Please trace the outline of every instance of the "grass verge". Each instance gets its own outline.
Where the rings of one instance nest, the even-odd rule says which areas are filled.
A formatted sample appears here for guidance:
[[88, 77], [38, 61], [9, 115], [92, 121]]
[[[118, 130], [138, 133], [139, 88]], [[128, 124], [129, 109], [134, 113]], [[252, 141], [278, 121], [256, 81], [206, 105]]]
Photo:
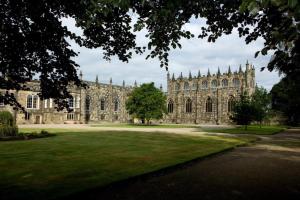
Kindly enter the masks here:
[[208, 129], [202, 128], [204, 131], [209, 132], [225, 133], [234, 134], [244, 134], [263, 135], [270, 135], [278, 133], [283, 131], [287, 128], [286, 127], [280, 126], [263, 126], [261, 127], [257, 125], [251, 125], [247, 127], [247, 130], [245, 130], [244, 126], [237, 127], [233, 128], [219, 129]]
[[2, 200], [9, 199], [53, 199], [62, 197], [93, 188], [104, 186], [111, 183], [158, 170], [194, 159], [203, 157], [235, 147], [254, 140], [250, 137], [231, 137], [209, 136], [187, 136], [175, 134], [156, 133], [134, 132], [107, 131], [105, 132], [72, 132], [56, 133], [55, 137], [44, 138], [35, 140], [19, 141], [9, 141], [0, 143], [0, 196]]

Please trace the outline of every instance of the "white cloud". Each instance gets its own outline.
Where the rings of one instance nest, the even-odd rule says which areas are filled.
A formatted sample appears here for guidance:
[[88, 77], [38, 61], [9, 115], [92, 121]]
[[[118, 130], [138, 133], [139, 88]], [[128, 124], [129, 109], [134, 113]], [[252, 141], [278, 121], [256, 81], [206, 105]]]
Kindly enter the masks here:
[[[209, 43], [204, 39], [189, 39], [191, 40], [181, 39], [182, 49], [171, 50], [169, 60], [169, 67], [170, 73], [175, 73], [175, 77], [179, 76], [181, 71], [185, 77], [191, 71], [193, 75], [197, 75], [199, 69], [202, 74], [206, 74], [209, 67], [211, 73], [216, 73], [219, 66], [222, 73], [227, 71], [230, 64], [232, 71], [237, 70], [240, 64], [245, 68], [246, 59], [256, 67], [256, 79], [258, 84], [270, 90], [273, 85], [279, 81], [278, 73], [266, 71], [260, 72], [260, 68], [266, 66], [271, 56], [260, 56], [255, 59], [254, 54], [263, 47], [263, 40], [260, 39], [255, 42], [246, 45], [243, 38], [239, 38], [235, 30], [232, 35], [225, 35], [220, 38], [214, 43]], [[111, 76], [114, 83], [121, 85], [124, 79], [127, 85], [133, 85], [135, 79], [138, 83], [149, 82], [154, 82], [158, 88], [161, 83], [166, 89], [166, 70], [159, 67], [159, 62], [157, 58], [145, 60], [146, 55], [134, 55], [132, 59], [128, 63], [124, 63], [113, 57], [110, 62], [103, 59], [102, 49], [89, 49], [80, 47], [71, 42], [72, 46], [76, 52], [80, 52], [79, 56], [74, 59], [79, 64], [84, 76], [85, 80], [94, 81], [97, 74], [100, 82], [108, 83]], [[205, 21], [201, 19], [201, 24], [192, 19], [192, 23], [185, 25], [185, 29], [197, 34]], [[63, 19], [63, 23], [68, 26], [70, 30], [74, 31], [78, 34], [82, 34], [82, 30], [75, 27], [74, 19]], [[142, 45], [148, 43], [144, 36], [146, 32], [144, 31], [137, 33], [137, 44]]]

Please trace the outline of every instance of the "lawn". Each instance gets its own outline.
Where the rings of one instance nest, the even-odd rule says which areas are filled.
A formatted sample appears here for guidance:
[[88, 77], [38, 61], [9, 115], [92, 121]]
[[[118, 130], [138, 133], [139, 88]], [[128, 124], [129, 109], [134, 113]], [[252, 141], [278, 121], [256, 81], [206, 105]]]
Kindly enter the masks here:
[[114, 124], [107, 123], [109, 124], [92, 124], [91, 127], [116, 127], [133, 128], [199, 128], [199, 126], [193, 125], [174, 124], [154, 124], [150, 125], [140, 124], [128, 124], [124, 123]]
[[0, 142], [0, 200], [11, 199], [50, 199], [59, 198], [85, 190], [106, 185], [110, 183], [153, 171], [225, 150], [251, 141], [254, 138], [244, 137], [193, 136], [187, 136], [175, 134], [158, 133], [105, 131], [107, 132], [64, 132], [58, 133], [53, 137], [21, 141], [12, 141]]
[[270, 135], [278, 133], [283, 131], [286, 127], [280, 126], [263, 126], [261, 127], [257, 125], [252, 125], [247, 127], [247, 130], [245, 130], [244, 126], [237, 127], [233, 128], [219, 129], [207, 129], [203, 128], [201, 129], [207, 132], [227, 133], [232, 134], [245, 134], [264, 135]]

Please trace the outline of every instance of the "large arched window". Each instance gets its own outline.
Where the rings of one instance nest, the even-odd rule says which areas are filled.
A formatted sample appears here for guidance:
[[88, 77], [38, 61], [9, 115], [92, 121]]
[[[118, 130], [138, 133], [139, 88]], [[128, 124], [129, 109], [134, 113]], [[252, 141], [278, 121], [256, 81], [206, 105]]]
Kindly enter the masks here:
[[27, 98], [27, 108], [32, 108], [32, 104], [33, 98], [32, 100], [32, 95], [28, 95]]
[[90, 96], [86, 96], [85, 103], [85, 108], [86, 112], [89, 112], [90, 111], [90, 107], [91, 101]]
[[234, 78], [233, 81], [233, 86], [236, 87], [240, 87], [240, 80], [238, 78]]
[[206, 81], [202, 81], [202, 88], [204, 89], [208, 88], [208, 82]]
[[206, 112], [212, 112], [212, 100], [209, 96], [206, 101]]
[[192, 88], [192, 90], [197, 90], [198, 87], [197, 86], [198, 84], [197, 83], [193, 83]]
[[179, 91], [180, 89], [180, 85], [181, 84], [177, 83], [175, 85], [175, 91]]
[[38, 96], [36, 95], [28, 95], [27, 98], [27, 103], [26, 107], [30, 109], [33, 109], [38, 108]]
[[105, 110], [105, 100], [106, 99], [102, 98], [100, 100], [100, 109], [101, 111]]
[[228, 80], [227, 79], [223, 79], [222, 82], [222, 87], [228, 87]]
[[119, 110], [119, 100], [116, 98], [114, 101], [114, 110], [115, 112]]
[[189, 97], [186, 101], [186, 113], [191, 113], [192, 111], [192, 101]]
[[190, 83], [186, 82], [184, 84], [184, 90], [187, 91], [190, 89], [189, 84]]
[[71, 97], [69, 99], [68, 97], [68, 102], [69, 108], [74, 108], [74, 99], [75, 98]]
[[174, 103], [172, 99], [170, 99], [168, 103], [168, 113], [173, 113], [174, 105]]
[[212, 88], [216, 88], [217, 86], [217, 80], [212, 80], [211, 82], [211, 86]]
[[228, 112], [232, 112], [234, 108], [235, 102], [235, 100], [233, 96], [230, 96], [229, 100], [228, 101]]

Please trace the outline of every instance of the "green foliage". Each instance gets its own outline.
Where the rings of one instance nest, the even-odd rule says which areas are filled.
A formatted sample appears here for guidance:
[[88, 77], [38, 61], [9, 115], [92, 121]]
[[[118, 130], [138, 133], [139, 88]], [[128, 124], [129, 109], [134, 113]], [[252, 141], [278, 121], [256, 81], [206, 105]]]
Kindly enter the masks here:
[[14, 119], [12, 115], [9, 111], [1, 111], [0, 114], [0, 124], [3, 125], [13, 126], [15, 123], [14, 124]]
[[0, 124], [0, 138], [3, 137], [13, 137], [17, 136], [18, 132], [18, 127], [15, 125], [11, 126]]
[[[206, 18], [206, 25], [201, 28], [198, 38], [206, 38], [210, 42], [214, 42], [224, 34], [230, 34], [236, 28], [240, 36], [245, 38], [246, 43], [250, 43], [261, 37], [265, 40], [263, 49], [255, 54], [256, 57], [260, 52], [264, 56], [270, 51], [275, 53], [267, 67], [271, 71], [275, 69], [286, 74], [299, 73], [300, 59], [300, 39], [299, 35], [300, 3], [296, 0], [264, 0], [260, 1], [254, 0], [171, 0], [157, 1], [151, 0], [147, 1], [119, 0], [75, 0], [71, 1], [49, 0], [40, 1], [30, 0], [1, 0], [0, 5], [0, 66], [0, 78], [1, 88], [6, 88], [5, 102], [18, 106], [14, 97], [7, 91], [26, 89], [25, 83], [38, 74], [40, 79], [41, 97], [46, 98], [53, 98], [60, 109], [68, 105], [64, 99], [70, 97], [67, 86], [71, 84], [78, 86], [83, 85], [78, 76], [76, 71], [79, 67], [73, 58], [78, 55], [71, 47], [68, 38], [79, 45], [89, 48], [101, 48], [105, 59], [109, 60], [113, 56], [117, 56], [121, 61], [128, 62], [134, 53], [141, 54], [148, 48], [149, 52], [148, 58], [158, 57], [162, 67], [168, 67], [168, 60], [170, 48], [181, 48], [180, 39], [185, 38], [190, 39], [195, 35], [183, 28], [193, 18]], [[83, 29], [83, 34], [79, 36], [62, 25], [61, 21], [62, 17], [71, 17], [75, 19], [77, 27]], [[136, 35], [131, 32], [132, 28], [136, 31], [147, 29], [146, 37], [150, 40], [146, 46], [140, 48], [136, 43]], [[132, 25], [133, 17], [137, 16], [137, 21]]]
[[163, 113], [166, 113], [166, 96], [159, 89], [155, 87], [153, 81], [152, 83], [146, 84], [142, 84], [141, 86], [134, 89], [126, 102], [126, 108], [129, 113], [130, 114], [140, 119], [144, 122], [146, 120], [148, 124], [151, 119], [160, 119], [163, 117]]
[[260, 123], [260, 127], [262, 124], [262, 122], [268, 118], [270, 113], [271, 105], [271, 100], [270, 96], [265, 88], [256, 86], [254, 94], [251, 97], [252, 99], [252, 103], [254, 107], [254, 120]]
[[300, 77], [298, 76], [288, 76], [283, 78], [282, 78], [280, 82], [273, 86], [270, 93], [271, 93], [272, 103], [272, 109], [282, 112], [287, 118], [287, 123], [293, 125], [299, 125], [300, 121], [300, 92], [299, 94], [300, 88]]
[[7, 111], [1, 111], [0, 114], [0, 137], [17, 136], [18, 130], [17, 125], [16, 127], [14, 119], [11, 113]]
[[255, 120], [255, 112], [256, 112], [255, 108], [252, 103], [250, 97], [246, 94], [242, 94], [240, 97], [239, 101], [236, 102], [231, 116], [230, 115], [230, 119], [240, 125], [244, 125], [245, 127], [246, 130], [248, 125], [253, 121]]
[[267, 119], [270, 115], [271, 107], [271, 100], [270, 96], [265, 88], [256, 86], [255, 91], [250, 97], [246, 94], [241, 95], [241, 97], [239, 101], [235, 104], [232, 114], [231, 119], [238, 124], [245, 125], [245, 129], [251, 122], [255, 121], [259, 122], [261, 127], [263, 121]]

